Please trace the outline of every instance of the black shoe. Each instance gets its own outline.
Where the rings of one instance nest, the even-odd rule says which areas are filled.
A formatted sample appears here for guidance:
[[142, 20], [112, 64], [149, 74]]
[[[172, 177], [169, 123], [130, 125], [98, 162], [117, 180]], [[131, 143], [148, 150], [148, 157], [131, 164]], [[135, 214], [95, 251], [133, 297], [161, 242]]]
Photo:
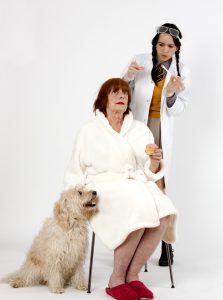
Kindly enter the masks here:
[[[168, 261], [166, 247], [166, 243], [163, 240], [162, 243], [162, 250], [160, 258], [158, 263], [160, 267], [161, 266], [168, 266]], [[171, 266], [173, 263], [173, 255], [174, 257], [173, 252], [172, 246], [171, 244], [167, 244], [169, 246], [170, 254], [171, 262]]]

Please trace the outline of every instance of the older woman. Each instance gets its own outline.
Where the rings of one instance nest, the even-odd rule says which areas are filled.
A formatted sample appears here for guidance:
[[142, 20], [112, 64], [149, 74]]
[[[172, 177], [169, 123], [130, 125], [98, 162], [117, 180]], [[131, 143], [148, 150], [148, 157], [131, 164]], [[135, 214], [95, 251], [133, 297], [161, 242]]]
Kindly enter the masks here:
[[147, 126], [140, 122], [133, 119], [130, 109], [131, 95], [128, 83], [119, 78], [113, 78], [106, 81], [101, 87], [94, 105], [95, 118], [84, 125], [78, 133], [73, 152], [65, 177], [65, 189], [80, 183], [93, 185], [99, 196], [99, 211], [91, 220], [91, 226], [96, 234], [108, 248], [114, 250], [114, 267], [105, 292], [117, 300], [135, 300], [139, 298], [153, 298], [153, 294], [139, 279], [139, 273], [142, 267], [153, 253], [161, 239], [169, 243], [175, 240], [174, 224], [177, 211], [170, 200], [157, 186], [155, 182], [164, 176], [162, 161], [162, 150], [158, 148], [152, 156], [148, 156], [145, 152], [146, 145], [154, 142], [153, 135]]

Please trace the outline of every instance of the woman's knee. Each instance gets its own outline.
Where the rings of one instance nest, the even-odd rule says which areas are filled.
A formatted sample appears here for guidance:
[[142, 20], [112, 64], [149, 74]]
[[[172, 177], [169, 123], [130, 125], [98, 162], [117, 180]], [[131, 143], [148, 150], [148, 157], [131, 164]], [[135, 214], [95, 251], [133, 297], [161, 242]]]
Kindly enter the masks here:
[[160, 227], [162, 228], [166, 228], [168, 225], [170, 221], [170, 215], [167, 216], [160, 219]]
[[137, 236], [141, 237], [145, 231], [145, 228], [140, 228], [142, 229], [139, 229], [135, 231], [134, 230], [131, 234], [135, 237], [139, 237]]

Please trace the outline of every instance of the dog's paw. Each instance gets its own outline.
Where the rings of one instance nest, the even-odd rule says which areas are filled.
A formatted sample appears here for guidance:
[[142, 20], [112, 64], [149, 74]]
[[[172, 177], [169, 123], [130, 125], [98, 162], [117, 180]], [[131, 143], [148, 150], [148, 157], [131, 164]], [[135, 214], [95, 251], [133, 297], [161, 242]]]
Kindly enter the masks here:
[[59, 294], [64, 293], [65, 289], [64, 291], [64, 288], [58, 287], [49, 287], [50, 292]]
[[11, 285], [13, 288], [17, 288], [24, 287], [25, 285], [24, 281], [22, 279], [18, 278], [13, 278], [9, 280], [10, 287]]
[[78, 290], [82, 290], [86, 291], [87, 289], [87, 284], [84, 282], [80, 282], [78, 283], [72, 284], [72, 287]]

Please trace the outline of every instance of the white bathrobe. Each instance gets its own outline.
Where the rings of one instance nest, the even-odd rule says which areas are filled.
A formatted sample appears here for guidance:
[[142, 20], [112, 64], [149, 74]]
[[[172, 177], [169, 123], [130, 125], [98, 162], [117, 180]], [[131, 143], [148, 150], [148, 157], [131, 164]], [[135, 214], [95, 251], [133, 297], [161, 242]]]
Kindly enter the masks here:
[[160, 218], [171, 215], [170, 222], [164, 235], [163, 240], [170, 244], [175, 241], [175, 218], [177, 212], [170, 199], [160, 191], [155, 182], [164, 176], [164, 170], [161, 162], [161, 170], [155, 174], [149, 170], [150, 160], [145, 151], [146, 144], [154, 143], [153, 135], [146, 125], [133, 119], [132, 113], [126, 114], [120, 133], [113, 130], [104, 114], [97, 110], [95, 118], [84, 125], [77, 136], [71, 159], [66, 172], [64, 181], [65, 190], [78, 184], [84, 184], [91, 185], [97, 192], [99, 197], [98, 212], [90, 221], [92, 227], [95, 233], [109, 249], [114, 249], [124, 242], [128, 235], [135, 230], [142, 228], [152, 228], [160, 225]]

